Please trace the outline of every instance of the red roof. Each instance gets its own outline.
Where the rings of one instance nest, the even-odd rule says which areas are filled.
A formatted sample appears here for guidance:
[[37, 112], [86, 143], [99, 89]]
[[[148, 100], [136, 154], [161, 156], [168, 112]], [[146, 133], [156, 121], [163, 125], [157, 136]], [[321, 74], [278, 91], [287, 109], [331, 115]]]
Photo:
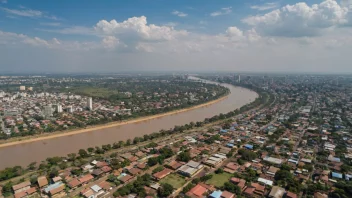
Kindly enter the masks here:
[[84, 176], [79, 179], [80, 182], [83, 183], [87, 182], [92, 179], [95, 178], [90, 174], [88, 174]]
[[287, 198], [297, 198], [297, 195], [294, 193], [288, 191], [286, 195]]
[[81, 182], [76, 178], [74, 178], [74, 179], [69, 182], [68, 181], [68, 186], [71, 188], [73, 188], [81, 184]]
[[188, 193], [187, 191], [187, 195], [192, 196], [190, 195], [194, 195], [198, 197], [203, 197], [203, 194], [207, 192], [207, 189], [201, 185], [199, 184], [196, 185], [196, 186], [192, 188]]
[[106, 173], [106, 172], [110, 172], [112, 169], [112, 168], [108, 166], [105, 166], [101, 168], [102, 171]]
[[155, 178], [160, 179], [164, 178], [165, 177], [174, 171], [170, 170], [172, 169], [165, 168], [165, 169], [161, 171], [154, 174], [153, 175]]

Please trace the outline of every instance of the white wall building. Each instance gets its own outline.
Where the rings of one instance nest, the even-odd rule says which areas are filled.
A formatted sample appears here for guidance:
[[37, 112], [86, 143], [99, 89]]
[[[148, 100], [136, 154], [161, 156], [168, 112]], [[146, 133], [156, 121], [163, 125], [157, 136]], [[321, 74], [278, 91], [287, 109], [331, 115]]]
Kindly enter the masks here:
[[89, 97], [87, 100], [87, 106], [89, 110], [93, 110], [92, 99], [92, 97]]

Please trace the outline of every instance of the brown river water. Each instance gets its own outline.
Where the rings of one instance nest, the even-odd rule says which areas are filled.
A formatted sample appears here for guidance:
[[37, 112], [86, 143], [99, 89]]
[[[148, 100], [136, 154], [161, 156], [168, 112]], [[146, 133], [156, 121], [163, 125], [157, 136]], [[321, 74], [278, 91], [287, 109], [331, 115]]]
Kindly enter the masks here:
[[91, 131], [77, 134], [67, 134], [66, 136], [56, 137], [51, 139], [39, 140], [1, 147], [0, 148], [0, 170], [5, 169], [3, 168], [19, 165], [25, 167], [30, 163], [35, 161], [39, 163], [40, 161], [44, 160], [48, 157], [59, 156], [65, 156], [70, 153], [77, 153], [79, 149], [98, 146], [105, 144], [111, 144], [123, 140], [131, 139], [155, 132], [156, 132], [162, 129], [168, 129], [172, 128], [176, 125], [183, 125], [191, 122], [202, 121], [205, 119], [221, 113], [227, 113], [253, 101], [258, 97], [258, 94], [250, 90], [226, 84], [221, 84], [224, 86], [229, 88], [231, 92], [226, 98], [216, 103], [187, 111], [161, 117], [149, 120], [101, 129], [92, 129]]

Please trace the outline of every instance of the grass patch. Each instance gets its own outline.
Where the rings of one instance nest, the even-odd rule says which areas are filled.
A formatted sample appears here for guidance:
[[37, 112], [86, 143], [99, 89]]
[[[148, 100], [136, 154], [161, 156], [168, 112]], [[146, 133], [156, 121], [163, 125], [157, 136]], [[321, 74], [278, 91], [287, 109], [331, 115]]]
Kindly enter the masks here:
[[159, 183], [167, 183], [171, 185], [176, 189], [177, 189], [183, 186], [186, 182], [186, 180], [181, 176], [177, 174], [171, 174], [166, 177], [162, 179], [161, 179]]
[[213, 177], [205, 182], [207, 183], [205, 184], [210, 184], [215, 186], [219, 188], [223, 186], [225, 182], [228, 182], [232, 176], [232, 174], [228, 173], [224, 173], [226, 172], [219, 174], [213, 174]]
[[67, 92], [71, 92], [82, 95], [93, 97], [105, 98], [109, 98], [110, 96], [118, 94], [118, 91], [114, 90], [106, 89], [108, 88], [94, 87], [75, 87], [64, 90]]

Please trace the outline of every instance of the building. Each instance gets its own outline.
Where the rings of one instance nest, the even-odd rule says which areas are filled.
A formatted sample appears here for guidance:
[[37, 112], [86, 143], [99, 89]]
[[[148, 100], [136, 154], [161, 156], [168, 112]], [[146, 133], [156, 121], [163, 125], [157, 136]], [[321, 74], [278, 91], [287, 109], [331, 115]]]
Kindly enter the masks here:
[[12, 186], [12, 188], [14, 192], [14, 194], [16, 194], [20, 192], [25, 191], [29, 189], [30, 189], [30, 187], [31, 183], [28, 181], [24, 181], [26, 182], [23, 182], [19, 184]]
[[48, 106], [44, 106], [44, 110], [43, 113], [45, 117], [49, 117], [53, 116], [53, 110], [51, 106], [52, 105], [46, 105]]
[[89, 110], [93, 110], [92, 97], [89, 97], [87, 100], [87, 107]]
[[33, 91], [33, 87], [28, 87], [27, 91], [28, 90], [29, 91]]
[[20, 91], [25, 91], [26, 89], [26, 87], [25, 86], [21, 86], [19, 87]]
[[59, 113], [63, 112], [62, 105], [61, 104], [57, 104], [56, 109], [57, 112]]
[[182, 175], [189, 177], [191, 177], [201, 170], [203, 167], [204, 166], [200, 164], [200, 163], [192, 161], [189, 161], [188, 163], [180, 167], [177, 172], [181, 174]]
[[73, 113], [73, 107], [72, 106], [68, 106], [67, 109], [68, 114], [69, 113]]
[[271, 191], [268, 197], [273, 198], [282, 198], [285, 192], [285, 189], [278, 186], [273, 186]]

